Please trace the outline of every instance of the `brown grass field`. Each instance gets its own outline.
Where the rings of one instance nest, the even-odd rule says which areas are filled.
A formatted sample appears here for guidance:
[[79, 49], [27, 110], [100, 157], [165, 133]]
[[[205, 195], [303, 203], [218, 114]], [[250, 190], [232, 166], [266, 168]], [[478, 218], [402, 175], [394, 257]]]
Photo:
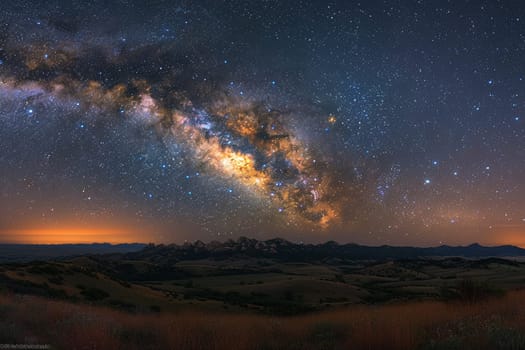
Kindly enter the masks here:
[[476, 303], [410, 302], [387, 305], [363, 305], [292, 317], [277, 317], [229, 312], [129, 313], [102, 307], [10, 294], [0, 295], [0, 344], [49, 344], [56, 349], [284, 349], [523, 349], [525, 345], [525, 291], [512, 291], [503, 296]]

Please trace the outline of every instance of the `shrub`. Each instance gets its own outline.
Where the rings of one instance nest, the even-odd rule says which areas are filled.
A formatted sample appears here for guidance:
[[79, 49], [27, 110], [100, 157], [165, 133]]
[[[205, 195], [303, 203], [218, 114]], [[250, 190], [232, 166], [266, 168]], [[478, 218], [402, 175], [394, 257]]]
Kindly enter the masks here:
[[488, 284], [488, 282], [483, 282], [477, 281], [470, 279], [460, 280], [458, 287], [457, 286], [458, 297], [462, 300], [468, 303], [475, 303], [490, 297], [499, 296], [503, 295], [503, 291], [495, 288]]
[[327, 321], [322, 321], [313, 325], [310, 331], [310, 342], [314, 345], [316, 349], [334, 349], [339, 340], [344, 336], [344, 331], [342, 327], [331, 322]]
[[84, 296], [86, 300], [93, 301], [97, 301], [102, 300], [110, 296], [109, 295], [106, 291], [95, 287], [90, 287], [82, 290], [81, 293]]
[[525, 349], [525, 336], [524, 332], [516, 329], [501, 326], [497, 326], [491, 328], [488, 333], [490, 347], [493, 349], [508, 350], [512, 350]]

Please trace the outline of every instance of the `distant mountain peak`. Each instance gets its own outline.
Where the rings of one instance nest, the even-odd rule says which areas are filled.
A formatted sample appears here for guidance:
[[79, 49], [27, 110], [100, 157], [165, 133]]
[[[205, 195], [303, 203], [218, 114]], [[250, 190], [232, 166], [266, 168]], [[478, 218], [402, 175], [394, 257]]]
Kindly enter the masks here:
[[[201, 259], [206, 258], [219, 259], [243, 257], [277, 259], [284, 261], [325, 261], [329, 259], [364, 260], [398, 260], [415, 259], [423, 257], [460, 257], [477, 258], [525, 256], [525, 249], [513, 246], [484, 247], [478, 243], [474, 243], [467, 246], [442, 246], [426, 248], [419, 247], [381, 246], [364, 246], [353, 243], [342, 245], [334, 241], [329, 241], [319, 244], [306, 244], [294, 243], [282, 238], [276, 238], [265, 240], [258, 240], [240, 236], [237, 240], [230, 239], [224, 242], [211, 242], [206, 244], [200, 241], [178, 245], [170, 245], [168, 255], [165, 248], [156, 250], [148, 249], [147, 255], [151, 256], [157, 254], [161, 256], [166, 254], [172, 259]], [[144, 254], [141, 252], [128, 253], [133, 256]]]
[[7, 261], [24, 261], [37, 259], [58, 258], [88, 254], [122, 254], [131, 256], [173, 261], [188, 259], [213, 259], [238, 258], [275, 259], [286, 261], [327, 261], [331, 259], [362, 260], [397, 260], [416, 259], [422, 257], [441, 257], [496, 258], [518, 256], [525, 256], [525, 249], [510, 245], [490, 247], [475, 243], [465, 246], [450, 246], [444, 245], [427, 248], [418, 247], [380, 246], [364, 246], [353, 243], [341, 244], [332, 240], [318, 244], [311, 244], [295, 243], [279, 237], [266, 240], [261, 240], [245, 237], [240, 237], [235, 240], [205, 242], [198, 240], [181, 244], [123, 244], [113, 245], [104, 243], [72, 245], [24, 245], [0, 244], [0, 260]]

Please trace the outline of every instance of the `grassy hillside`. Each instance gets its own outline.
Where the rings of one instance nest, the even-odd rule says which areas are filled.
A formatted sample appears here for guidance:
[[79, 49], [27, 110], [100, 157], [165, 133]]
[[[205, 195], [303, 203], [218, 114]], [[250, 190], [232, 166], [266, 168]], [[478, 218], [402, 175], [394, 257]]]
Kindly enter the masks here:
[[379, 306], [351, 306], [330, 311], [291, 317], [277, 317], [231, 312], [201, 312], [197, 311], [145, 313], [130, 313], [103, 307], [52, 300], [31, 296], [0, 295], [0, 343], [50, 344], [57, 349], [237, 349], [455, 349], [521, 349], [525, 347], [525, 310], [521, 307], [525, 291], [513, 291], [502, 297], [476, 303], [411, 302]]
[[378, 261], [336, 259], [304, 261], [288, 261], [239, 255], [234, 258], [175, 258], [169, 254], [147, 257], [113, 254], [84, 256], [64, 260], [0, 264], [0, 344], [29, 343], [50, 344], [59, 349], [357, 349], [525, 349], [525, 310], [521, 306], [525, 293], [525, 263], [497, 258], [475, 260], [455, 258]]
[[109, 306], [134, 312], [153, 310], [158, 311], [179, 311], [184, 309], [249, 311], [275, 315], [292, 315], [346, 305], [384, 303], [413, 300], [436, 300], [477, 299], [525, 286], [525, 264], [501, 259], [469, 260], [455, 258], [438, 260], [413, 260], [382, 262], [293, 263], [251, 258], [218, 261], [209, 259], [179, 261], [168, 266], [140, 260], [122, 260], [105, 257], [87, 256], [65, 261], [38, 262], [0, 265], [0, 289], [21, 294], [30, 294], [78, 302]]

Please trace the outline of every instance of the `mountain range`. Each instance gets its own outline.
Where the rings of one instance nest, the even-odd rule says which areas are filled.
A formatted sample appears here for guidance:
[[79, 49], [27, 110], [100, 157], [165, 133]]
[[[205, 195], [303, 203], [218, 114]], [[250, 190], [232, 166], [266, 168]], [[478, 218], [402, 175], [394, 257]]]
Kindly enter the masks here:
[[113, 245], [106, 243], [79, 244], [41, 245], [7, 244], [0, 244], [0, 261], [19, 261], [42, 260], [55, 258], [67, 258], [72, 256], [114, 254], [130, 260], [165, 260], [174, 262], [184, 260], [207, 259], [232, 259], [246, 257], [275, 259], [283, 261], [320, 261], [328, 259], [361, 260], [389, 260], [410, 259], [434, 257], [457, 257], [472, 258], [495, 257], [516, 257], [525, 256], [525, 249], [510, 245], [494, 246], [483, 246], [476, 243], [466, 246], [451, 246], [445, 245], [434, 247], [384, 246], [367, 246], [350, 243], [342, 244], [332, 241], [320, 244], [314, 244], [294, 243], [280, 238], [261, 240], [240, 237], [239, 239], [222, 242], [214, 241], [207, 243], [201, 241], [189, 242], [182, 244], [150, 244], [134, 243]]

